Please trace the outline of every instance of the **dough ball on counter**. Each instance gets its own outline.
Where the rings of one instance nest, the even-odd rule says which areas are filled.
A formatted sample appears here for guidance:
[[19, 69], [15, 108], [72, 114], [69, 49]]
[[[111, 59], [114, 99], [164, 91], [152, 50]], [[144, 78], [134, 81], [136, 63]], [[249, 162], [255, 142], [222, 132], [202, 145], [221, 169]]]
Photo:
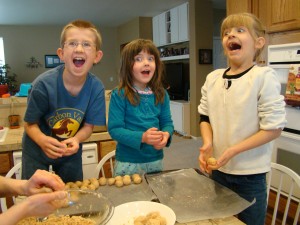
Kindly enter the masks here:
[[78, 189], [79, 187], [76, 183], [72, 182], [68, 182], [67, 184], [66, 182], [65, 188], [68, 189]]
[[136, 173], [137, 174], [133, 174], [132, 177], [133, 180], [135, 177], [140, 177], [140, 175]]
[[82, 185], [82, 181], [76, 181], [75, 184], [78, 185], [76, 186], [80, 188]]
[[[95, 184], [94, 186], [92, 183], [87, 186], [89, 190], [96, 190]], [[97, 183], [98, 183], [98, 182], [97, 181]]]
[[89, 179], [85, 179], [84, 181], [83, 179], [82, 185], [85, 185], [86, 186], [90, 184], [90, 180]]
[[125, 179], [131, 179], [130, 176], [131, 175], [124, 175], [123, 177], [123, 181]]
[[90, 179], [90, 183], [98, 182], [97, 178], [90, 178], [89, 181]]
[[89, 190], [88, 185], [83, 185], [79, 188], [82, 190], [88, 190], [88, 188]]
[[115, 182], [115, 186], [118, 187], [122, 187], [124, 185], [123, 180], [116, 180]]
[[91, 183], [91, 185], [94, 185], [96, 189], [99, 187], [99, 183], [97, 179], [93, 180]]
[[213, 166], [215, 166], [217, 164], [217, 160], [215, 158], [211, 157], [207, 159], [207, 164]]
[[116, 182], [115, 178], [109, 178], [108, 181], [108, 185], [110, 185], [110, 186], [115, 184], [115, 180]]
[[139, 176], [137, 176], [133, 178], [133, 182], [136, 184], [140, 184], [142, 182], [142, 178]]
[[130, 185], [131, 184], [131, 180], [130, 176], [127, 175], [127, 177], [125, 176], [123, 177], [123, 181], [124, 185]]
[[122, 180], [123, 179], [122, 176], [116, 176], [115, 178], [116, 182], [118, 180]]
[[99, 185], [101, 186], [105, 186], [107, 183], [107, 179], [105, 177], [101, 177], [99, 180]]
[[142, 180], [141, 175], [136, 173], [137, 174], [133, 174], [132, 177], [133, 183], [138, 184], [142, 182]]

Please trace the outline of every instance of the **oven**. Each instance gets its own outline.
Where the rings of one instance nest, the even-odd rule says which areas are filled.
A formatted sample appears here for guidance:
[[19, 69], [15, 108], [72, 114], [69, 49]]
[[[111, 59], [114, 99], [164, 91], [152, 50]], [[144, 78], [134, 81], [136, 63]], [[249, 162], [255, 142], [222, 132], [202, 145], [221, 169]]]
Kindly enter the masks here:
[[[287, 124], [281, 134], [281, 136], [274, 141], [274, 149], [272, 157], [272, 161], [281, 164], [290, 168], [300, 175], [300, 111], [300, 107], [295, 105], [300, 105], [300, 103], [292, 104], [286, 100], [286, 112]], [[300, 68], [300, 41], [299, 43], [295, 43], [275, 45], [268, 45], [268, 66], [273, 68], [277, 73], [279, 80], [281, 84], [281, 93], [284, 97], [288, 93], [290, 93], [291, 88], [290, 83], [292, 79], [288, 80], [290, 72], [297, 73], [296, 69]], [[300, 96], [300, 91], [296, 88], [292, 90], [297, 93], [293, 93]], [[300, 192], [296, 195], [300, 198]]]

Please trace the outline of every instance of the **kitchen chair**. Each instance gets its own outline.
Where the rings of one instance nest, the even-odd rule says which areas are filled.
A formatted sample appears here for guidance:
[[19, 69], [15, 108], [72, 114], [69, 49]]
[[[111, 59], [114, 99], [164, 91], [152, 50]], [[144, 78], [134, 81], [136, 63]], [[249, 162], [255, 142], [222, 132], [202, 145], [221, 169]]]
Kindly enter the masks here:
[[109, 162], [108, 166], [110, 167], [108, 168], [111, 172], [112, 177], [114, 173], [114, 159], [116, 150], [113, 150], [104, 156], [99, 162], [95, 170], [94, 178], [95, 177], [99, 178], [100, 173], [100, 171], [103, 177], [108, 177], [105, 175], [105, 171], [104, 168], [106, 164], [107, 166], [106, 162]]
[[[6, 175], [5, 177], [11, 178], [18, 173], [20, 174], [19, 176], [21, 176], [21, 170], [22, 164], [20, 161], [19, 163], [18, 163], [12, 168], [10, 170]], [[4, 197], [0, 199], [1, 204], [1, 208], [2, 212], [8, 211], [7, 210], [7, 199], [8, 198]], [[13, 196], [9, 199], [13, 198], [12, 199], [13, 204], [15, 204], [16, 200], [14, 196]]]
[[[272, 220], [271, 224], [274, 225], [275, 223], [278, 224], [278, 221], [282, 221], [282, 225], [288, 224], [292, 224], [292, 220], [294, 225], [298, 224], [300, 209], [300, 201], [299, 197], [300, 189], [300, 176], [292, 170], [285, 166], [275, 163], [271, 163], [271, 170], [268, 175], [268, 184], [267, 188], [268, 200], [269, 206], [274, 205], [272, 216]], [[268, 198], [272, 195], [276, 195], [275, 204], [274, 201], [274, 197]], [[294, 196], [297, 191], [298, 193], [298, 197]]]

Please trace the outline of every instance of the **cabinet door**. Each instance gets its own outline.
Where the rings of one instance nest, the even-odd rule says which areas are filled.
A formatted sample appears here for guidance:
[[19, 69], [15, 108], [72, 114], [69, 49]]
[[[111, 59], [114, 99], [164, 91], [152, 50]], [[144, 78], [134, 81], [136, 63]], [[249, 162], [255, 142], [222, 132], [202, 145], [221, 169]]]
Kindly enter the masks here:
[[153, 32], [153, 41], [156, 46], [159, 46], [160, 45], [159, 34], [159, 16], [155, 16], [155, 18], [154, 16], [152, 20]]
[[[164, 45], [168, 44], [167, 43], [167, 27], [166, 20], [167, 22], [166, 13], [163, 13], [159, 15], [159, 46]], [[169, 18], [168, 19], [169, 21]]]
[[252, 4], [251, 0], [226, 0], [226, 7], [227, 15], [243, 12], [251, 12], [252, 10]]
[[179, 42], [184, 41], [188, 41], [189, 39], [189, 23], [188, 14], [189, 16], [188, 9], [188, 3], [186, 3], [179, 6], [178, 7], [178, 20], [179, 26], [178, 24], [179, 29], [178, 36], [178, 40]]
[[177, 43], [179, 39], [179, 24], [178, 11], [178, 7], [176, 7], [170, 10], [171, 21], [170, 19], [170, 22], [171, 28], [170, 26], [171, 30], [170, 28], [171, 36], [171, 43]]
[[13, 166], [11, 153], [0, 153], [0, 175], [5, 176], [6, 174]]
[[177, 104], [177, 103], [171, 101], [170, 104], [170, 108], [173, 122], [174, 126], [174, 130], [178, 132], [182, 132], [183, 130], [183, 108], [181, 104]]
[[298, 0], [267, 0], [268, 4], [269, 10], [267, 10], [268, 14], [268, 32], [275, 32], [292, 30], [299, 29], [300, 27], [300, 1]]

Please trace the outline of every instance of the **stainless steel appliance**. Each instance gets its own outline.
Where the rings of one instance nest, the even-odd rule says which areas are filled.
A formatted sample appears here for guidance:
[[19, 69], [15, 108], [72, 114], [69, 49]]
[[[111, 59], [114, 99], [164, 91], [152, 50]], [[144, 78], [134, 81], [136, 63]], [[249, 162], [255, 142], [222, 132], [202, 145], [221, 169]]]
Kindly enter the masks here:
[[[295, 107], [286, 105], [287, 120], [287, 124], [279, 138], [275, 140], [274, 145], [274, 150], [272, 158], [272, 161], [286, 166], [290, 168], [300, 175], [300, 111], [300, 107]], [[281, 91], [284, 96], [286, 92], [286, 88], [288, 81], [288, 77], [289, 71], [292, 65], [300, 66], [300, 41], [299, 43], [295, 43], [275, 45], [268, 45], [268, 66], [269, 66], [276, 70], [279, 79], [281, 84]]]

